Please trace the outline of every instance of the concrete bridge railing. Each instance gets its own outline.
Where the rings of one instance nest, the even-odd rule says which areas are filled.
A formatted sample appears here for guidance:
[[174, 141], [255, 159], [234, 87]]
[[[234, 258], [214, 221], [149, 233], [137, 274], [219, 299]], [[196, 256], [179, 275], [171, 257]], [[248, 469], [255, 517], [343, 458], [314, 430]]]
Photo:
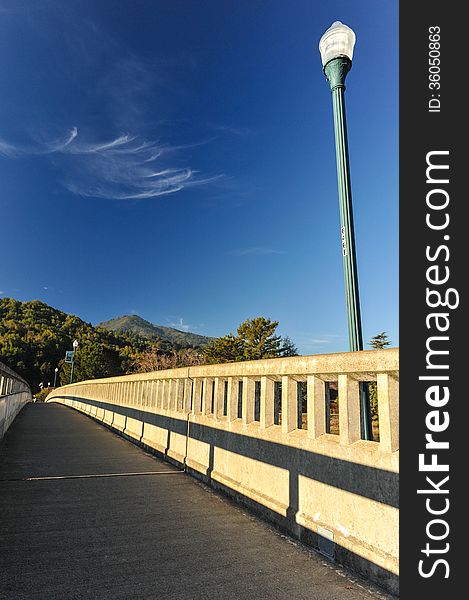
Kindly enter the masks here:
[[[123, 435], [171, 461], [185, 467], [187, 471], [252, 508], [292, 535], [315, 547], [328, 556], [396, 592], [398, 568], [398, 463], [399, 459], [398, 404], [398, 349], [297, 357], [184, 368], [83, 382], [56, 388], [46, 400], [66, 404], [95, 418]], [[378, 397], [379, 441], [361, 440], [359, 385], [362, 381], [376, 382]], [[330, 401], [338, 392], [338, 401]]]
[[25, 380], [7, 366], [0, 362], [0, 440], [1, 440], [12, 422], [19, 412], [27, 402], [31, 401], [32, 397], [31, 389]]

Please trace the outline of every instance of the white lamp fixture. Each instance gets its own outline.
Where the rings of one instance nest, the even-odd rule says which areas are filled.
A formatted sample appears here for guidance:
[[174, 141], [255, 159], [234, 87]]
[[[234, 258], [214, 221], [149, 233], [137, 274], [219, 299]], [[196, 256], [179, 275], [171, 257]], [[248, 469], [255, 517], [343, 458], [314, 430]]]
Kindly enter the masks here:
[[339, 21], [335, 21], [331, 26], [322, 36], [319, 43], [319, 49], [323, 67], [332, 59], [345, 56], [352, 62], [353, 53], [356, 37], [353, 30]]

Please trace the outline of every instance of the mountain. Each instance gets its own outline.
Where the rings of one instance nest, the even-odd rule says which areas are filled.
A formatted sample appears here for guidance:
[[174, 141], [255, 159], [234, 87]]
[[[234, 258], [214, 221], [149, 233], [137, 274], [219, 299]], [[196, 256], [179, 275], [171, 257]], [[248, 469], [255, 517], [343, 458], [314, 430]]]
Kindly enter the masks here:
[[23, 302], [10, 298], [0, 298], [0, 360], [27, 380], [35, 392], [39, 390], [40, 383], [47, 387], [55, 382], [62, 385], [71, 382], [71, 365], [64, 360], [66, 351], [71, 350], [74, 339], [79, 342], [74, 362], [73, 381], [122, 375], [137, 372], [141, 367], [140, 359], [151, 351], [152, 341], [161, 340], [160, 355], [173, 356], [175, 351], [192, 347], [199, 348], [207, 344], [211, 338], [166, 327], [154, 325], [137, 316], [126, 316], [106, 322], [94, 327], [77, 316], [65, 313], [37, 300]]
[[36, 392], [41, 382], [46, 387], [55, 381], [59, 383], [69, 383], [71, 376], [70, 364], [64, 362], [65, 352], [71, 350], [74, 339], [80, 340], [74, 364], [74, 380], [88, 379], [119, 375], [127, 372], [131, 356], [145, 350], [145, 346], [109, 331], [96, 329], [78, 317], [63, 312], [37, 300], [23, 302], [10, 298], [0, 298], [0, 360], [24, 377]]
[[96, 326], [116, 333], [121, 333], [134, 334], [152, 341], [159, 340], [170, 343], [172, 346], [183, 347], [202, 347], [209, 343], [213, 338], [189, 332], [181, 331], [171, 327], [153, 324], [137, 315], [126, 315], [97, 324]]

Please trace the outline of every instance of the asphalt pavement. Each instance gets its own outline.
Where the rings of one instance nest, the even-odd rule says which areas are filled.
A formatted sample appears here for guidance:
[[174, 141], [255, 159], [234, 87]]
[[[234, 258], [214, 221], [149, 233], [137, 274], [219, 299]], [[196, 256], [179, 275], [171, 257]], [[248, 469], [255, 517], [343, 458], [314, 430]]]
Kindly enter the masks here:
[[165, 600], [373, 600], [391, 600], [391, 596], [338, 567], [310, 549], [280, 533], [266, 523], [171, 465], [151, 455], [85, 416], [61, 404], [28, 404], [16, 419], [0, 445], [0, 599], [5, 600], [132, 599]]

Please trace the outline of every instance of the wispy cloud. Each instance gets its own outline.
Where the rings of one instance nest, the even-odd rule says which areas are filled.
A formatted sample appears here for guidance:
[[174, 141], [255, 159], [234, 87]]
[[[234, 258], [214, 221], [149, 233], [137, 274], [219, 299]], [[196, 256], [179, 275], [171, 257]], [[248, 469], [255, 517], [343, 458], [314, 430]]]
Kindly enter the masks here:
[[0, 155], [9, 158], [14, 158], [18, 156], [18, 149], [13, 145], [8, 143], [0, 138]]
[[231, 251], [229, 255], [236, 256], [255, 256], [274, 255], [278, 255], [285, 254], [285, 252], [277, 249], [265, 247], [249, 247], [251, 248], [238, 249]]
[[[84, 17], [79, 8], [55, 0], [44, 5], [37, 3], [19, 11], [26, 25], [44, 40], [45, 47], [58, 47], [50, 40], [56, 40], [66, 57], [65, 63], [59, 60], [51, 64], [50, 68], [64, 69], [61, 74], [64, 85], [74, 89], [78, 80], [85, 105], [93, 106], [92, 114], [77, 112], [77, 126], [66, 128], [61, 116], [44, 110], [39, 123], [28, 106], [16, 125], [16, 134], [29, 141], [19, 144], [18, 137], [7, 139], [0, 134], [0, 157], [19, 160], [30, 157], [48, 158], [61, 173], [61, 183], [71, 192], [79, 196], [125, 200], [141, 200], [170, 195], [191, 187], [209, 185], [225, 176], [218, 172], [200, 173], [194, 164], [194, 159], [187, 160], [188, 150], [211, 143], [218, 137], [208, 125], [202, 140], [188, 140], [184, 136], [185, 127], [193, 122], [190, 114], [176, 121], [168, 121], [164, 107], [171, 105], [174, 97], [185, 97], [187, 77], [197, 66], [190, 54], [142, 56], [134, 53], [95, 20]], [[164, 140], [157, 139], [164, 129]], [[16, 8], [17, 2], [11, 0], [11, 5]]]
[[71, 144], [78, 134], [77, 128], [73, 127], [72, 129], [60, 137], [55, 139], [40, 140], [35, 143], [14, 144], [6, 141], [0, 137], [0, 155], [1, 155], [7, 158], [19, 158], [30, 155], [45, 155], [62, 152]]
[[298, 343], [306, 352], [321, 350], [328, 350], [329, 345], [336, 345], [339, 341], [343, 339], [343, 336], [333, 333], [320, 333], [318, 337], [300, 336], [304, 339], [297, 339]]
[[78, 136], [78, 131], [77, 127], [73, 127], [64, 137], [64, 139], [60, 139], [49, 143], [45, 145], [44, 153], [51, 153], [64, 151], [74, 140]]
[[199, 330], [204, 325], [202, 324], [197, 325], [186, 323], [182, 317], [168, 317], [167, 320], [166, 326], [174, 328], [181, 331], [188, 332], [194, 332]]
[[[189, 187], [207, 184], [221, 178], [220, 174], [202, 178], [197, 171], [187, 167], [168, 166], [167, 155], [176, 152], [184, 146], [163, 145], [158, 141], [151, 141], [126, 133], [108, 141], [90, 142], [82, 140], [77, 127], [73, 127], [60, 138], [42, 142], [30, 147], [15, 145], [0, 139], [0, 154], [8, 158], [18, 158], [25, 155], [53, 155], [62, 156], [66, 162], [64, 186], [73, 193], [83, 196], [124, 200], [153, 198], [174, 193]], [[165, 168], [156, 168], [155, 162], [159, 159]]]

